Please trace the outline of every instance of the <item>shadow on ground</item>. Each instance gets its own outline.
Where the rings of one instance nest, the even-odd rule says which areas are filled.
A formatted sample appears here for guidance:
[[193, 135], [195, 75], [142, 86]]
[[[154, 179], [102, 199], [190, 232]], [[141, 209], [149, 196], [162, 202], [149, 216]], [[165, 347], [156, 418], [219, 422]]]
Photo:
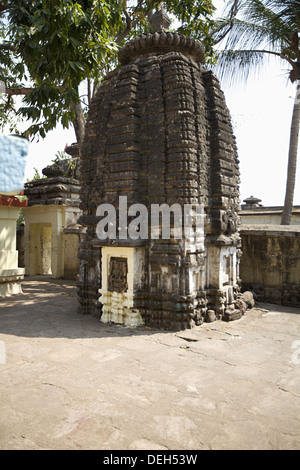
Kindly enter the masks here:
[[[22, 283], [23, 294], [15, 295], [11, 297], [0, 299], [0, 333], [25, 337], [68, 338], [72, 339], [79, 338], [97, 337], [141, 335], [150, 335], [157, 332], [158, 330], [143, 326], [134, 328], [111, 324], [103, 324], [95, 316], [77, 314], [78, 304], [76, 282], [71, 280], [53, 279], [49, 276], [35, 276], [33, 277], [26, 277]], [[163, 329], [158, 332], [164, 333]]]
[[[49, 276], [25, 277], [22, 284], [23, 294], [17, 295], [0, 300], [0, 332], [4, 334], [10, 334], [23, 337], [68, 338], [72, 339], [79, 338], [99, 338], [104, 337], [150, 335], [158, 333], [170, 333], [170, 331], [158, 330], [143, 326], [132, 328], [114, 324], [103, 324], [94, 316], [77, 314], [78, 304], [76, 282], [71, 280], [53, 279]], [[254, 307], [272, 311], [282, 311], [283, 306], [264, 303], [259, 303]], [[300, 315], [300, 309], [285, 307], [286, 312]]]

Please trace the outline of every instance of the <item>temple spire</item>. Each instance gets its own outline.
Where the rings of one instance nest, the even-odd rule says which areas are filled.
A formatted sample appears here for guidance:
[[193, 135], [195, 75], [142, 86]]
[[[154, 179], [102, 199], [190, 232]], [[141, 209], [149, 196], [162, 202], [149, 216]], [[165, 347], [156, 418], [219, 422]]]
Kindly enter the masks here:
[[171, 21], [164, 9], [162, 1], [159, 5], [158, 9], [155, 13], [151, 15], [149, 20], [152, 27], [153, 32], [160, 32], [168, 30], [169, 27], [171, 23]]

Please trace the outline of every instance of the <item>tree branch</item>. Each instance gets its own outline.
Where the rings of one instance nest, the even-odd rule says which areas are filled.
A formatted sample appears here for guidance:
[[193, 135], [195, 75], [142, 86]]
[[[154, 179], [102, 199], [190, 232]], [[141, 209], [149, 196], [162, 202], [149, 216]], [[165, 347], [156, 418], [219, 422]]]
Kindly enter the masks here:
[[6, 92], [5, 92], [8, 96], [19, 95], [24, 95], [32, 91], [33, 89], [34, 88], [30, 88], [22, 87], [23, 88], [6, 89]]
[[127, 28], [130, 32], [131, 29], [131, 26], [132, 22], [130, 16], [125, 8], [123, 11], [126, 19]]
[[[115, 40], [116, 44], [120, 45], [134, 27], [136, 26], [140, 19], [138, 16], [137, 6], [134, 11], [133, 18], [129, 17], [130, 21], [130, 29], [129, 27], [129, 23], [127, 19], [128, 15], [127, 11], [123, 10], [124, 13], [126, 18], [126, 22], [127, 26], [126, 27], [118, 36]], [[153, 6], [157, 1], [158, 0], [153, 0], [147, 5], [147, 9], [143, 14], [148, 15], [151, 10], [152, 10]], [[142, 3], [141, 1], [140, 4]]]
[[130, 32], [132, 28], [132, 21], [126, 9], [123, 9], [123, 12], [125, 16], [126, 20], [126, 27], [119, 35], [116, 40], [116, 42], [119, 46], [122, 42]]
[[17, 49], [13, 46], [8, 44], [0, 44], [0, 50], [9, 50], [15, 52], [16, 50]]

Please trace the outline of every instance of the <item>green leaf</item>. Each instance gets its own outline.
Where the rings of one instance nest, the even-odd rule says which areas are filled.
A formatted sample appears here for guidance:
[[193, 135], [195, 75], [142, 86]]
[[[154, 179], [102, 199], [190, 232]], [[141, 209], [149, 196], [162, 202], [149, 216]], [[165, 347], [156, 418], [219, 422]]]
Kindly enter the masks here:
[[[24, 97], [18, 115], [25, 122], [29, 119], [29, 127], [31, 135], [43, 136], [60, 122], [65, 126], [69, 125], [74, 116], [70, 111], [70, 104], [79, 101], [78, 88], [86, 78], [94, 78], [97, 84], [101, 79], [101, 75], [113, 67], [117, 66], [118, 38], [127, 26], [123, 11], [123, 1], [117, 0], [42, 0], [38, 1], [14, 0], [14, 8], [10, 9], [3, 20], [0, 12], [0, 37], [16, 47], [17, 53], [0, 51], [0, 76], [4, 75], [7, 83], [12, 86], [32, 86], [33, 91]], [[164, 4], [168, 14], [176, 17], [181, 23], [184, 19], [182, 30], [202, 40], [207, 47], [208, 57], [213, 57], [212, 42], [210, 35], [211, 15], [214, 9], [211, 0], [166, 0]], [[135, 27], [126, 35], [127, 40], [149, 29], [148, 18], [149, 10], [158, 8], [160, 1], [138, 0], [126, 3]], [[0, 112], [0, 125], [7, 119]]]

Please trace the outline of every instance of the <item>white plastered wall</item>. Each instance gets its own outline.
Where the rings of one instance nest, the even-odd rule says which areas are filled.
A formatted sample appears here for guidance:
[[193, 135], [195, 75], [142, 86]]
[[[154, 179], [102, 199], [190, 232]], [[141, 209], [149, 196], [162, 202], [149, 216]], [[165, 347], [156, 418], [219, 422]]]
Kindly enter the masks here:
[[22, 292], [20, 281], [23, 279], [25, 270], [18, 267], [18, 252], [16, 249], [16, 223], [19, 211], [18, 207], [13, 207], [1, 206], [0, 209], [0, 297], [4, 297], [20, 293]]
[[[134, 308], [134, 294], [135, 274], [139, 275], [139, 271], [141, 268], [139, 252], [135, 248], [121, 247], [102, 247], [101, 262], [102, 268], [101, 272], [102, 278], [102, 286], [99, 290], [100, 296], [99, 301], [102, 305], [102, 312], [101, 321], [105, 323], [110, 322], [122, 324], [126, 326], [137, 326], [143, 323], [142, 318], [138, 310]], [[111, 257], [127, 258], [127, 268], [128, 266], [127, 280], [128, 288], [126, 292], [121, 293], [108, 291], [108, 283], [110, 260]]]
[[222, 290], [226, 293], [227, 301], [229, 304], [233, 302], [233, 286], [236, 286], [237, 282], [237, 258], [236, 247], [232, 246], [208, 246], [207, 267], [208, 287], [212, 289], [217, 289]]

